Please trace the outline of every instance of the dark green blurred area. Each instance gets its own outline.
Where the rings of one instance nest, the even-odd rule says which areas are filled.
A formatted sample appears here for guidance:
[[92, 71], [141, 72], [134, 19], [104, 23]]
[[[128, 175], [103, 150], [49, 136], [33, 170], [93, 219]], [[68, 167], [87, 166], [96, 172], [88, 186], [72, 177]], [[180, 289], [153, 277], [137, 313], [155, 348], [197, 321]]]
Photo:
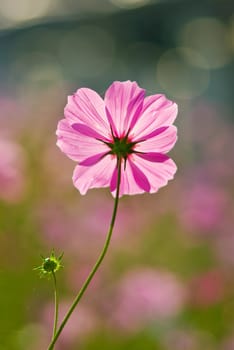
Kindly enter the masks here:
[[[139, 0], [61, 1], [44, 0], [39, 3], [22, 0], [12, 2], [1, 0], [0, 5], [0, 158], [0, 312], [0, 350], [45, 350], [52, 332], [53, 302], [52, 280], [41, 279], [33, 269], [41, 263], [40, 254], [48, 255], [53, 247], [58, 254], [64, 251], [63, 268], [58, 276], [62, 310], [67, 308], [98, 255], [103, 243], [110, 219], [113, 201], [107, 189], [92, 190], [83, 198], [74, 187], [71, 180], [74, 163], [66, 158], [56, 146], [55, 129], [62, 116], [67, 96], [80, 87], [90, 87], [102, 95], [113, 80], [134, 80], [150, 94], [164, 93], [179, 105], [179, 115], [177, 121], [179, 140], [171, 155], [179, 167], [174, 180], [155, 194], [121, 198], [117, 225], [110, 251], [90, 290], [82, 301], [81, 306], [56, 349], [93, 349], [228, 350], [234, 349], [234, 248], [233, 215], [234, 210], [233, 107], [234, 6], [232, 1], [143, 1]], [[137, 284], [137, 273], [146, 291], [138, 297], [145, 299], [145, 304], [135, 298], [131, 307], [122, 303], [125, 293], [130, 293], [125, 279]], [[152, 301], [152, 315], [149, 310]]]

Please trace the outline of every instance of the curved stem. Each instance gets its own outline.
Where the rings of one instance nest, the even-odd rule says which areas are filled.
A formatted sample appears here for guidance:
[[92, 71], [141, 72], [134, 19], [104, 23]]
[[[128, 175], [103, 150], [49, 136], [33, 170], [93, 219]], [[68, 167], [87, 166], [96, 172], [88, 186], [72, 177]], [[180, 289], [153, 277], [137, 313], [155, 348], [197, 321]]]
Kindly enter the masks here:
[[58, 299], [57, 284], [56, 277], [54, 271], [52, 271], [53, 278], [54, 282], [54, 301], [55, 305], [54, 316], [54, 321], [53, 332], [53, 336], [52, 340], [53, 339], [55, 335], [57, 330], [58, 318]]
[[82, 297], [94, 276], [105, 256], [108, 249], [113, 230], [116, 217], [119, 199], [120, 184], [121, 178], [121, 160], [122, 159], [118, 158], [117, 163], [118, 172], [117, 183], [116, 195], [115, 199], [113, 212], [109, 229], [106, 240], [103, 247], [102, 251], [97, 260], [92, 270], [83, 285], [73, 302], [73, 303], [68, 311], [61, 324], [54, 336], [48, 348], [48, 350], [52, 350], [59, 336], [71, 315], [74, 310]]

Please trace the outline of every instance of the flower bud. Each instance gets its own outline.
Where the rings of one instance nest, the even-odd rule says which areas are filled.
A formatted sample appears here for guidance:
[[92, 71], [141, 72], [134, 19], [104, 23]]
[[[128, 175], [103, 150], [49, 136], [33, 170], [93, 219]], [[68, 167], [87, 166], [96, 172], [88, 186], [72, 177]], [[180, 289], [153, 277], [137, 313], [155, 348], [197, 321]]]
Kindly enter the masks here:
[[39, 270], [41, 277], [45, 276], [51, 276], [49, 275], [53, 274], [63, 267], [61, 264], [61, 260], [63, 256], [63, 253], [57, 258], [54, 253], [54, 251], [53, 249], [50, 255], [51, 256], [44, 258], [42, 255], [42, 260], [43, 260], [41, 265], [33, 269], [35, 270]]

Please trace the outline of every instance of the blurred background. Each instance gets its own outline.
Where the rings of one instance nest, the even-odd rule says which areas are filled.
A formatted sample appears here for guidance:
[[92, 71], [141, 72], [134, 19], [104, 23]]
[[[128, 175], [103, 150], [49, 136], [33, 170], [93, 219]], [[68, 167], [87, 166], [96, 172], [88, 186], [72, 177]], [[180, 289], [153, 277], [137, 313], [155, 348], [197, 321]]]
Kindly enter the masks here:
[[179, 115], [176, 122], [179, 132], [179, 140], [171, 155], [179, 167], [175, 179], [154, 195], [126, 196], [121, 199], [114, 237], [107, 257], [91, 286], [62, 335], [56, 349], [61, 350], [89, 349], [184, 350], [234, 350], [234, 222], [233, 91], [234, 8], [232, 0], [164, 1], [134, 0], [0, 0], [0, 242], [0, 350], [46, 350], [52, 332], [53, 306], [52, 280], [41, 279], [33, 268], [41, 264], [40, 254], [48, 256], [53, 247], [57, 255], [64, 251], [63, 268], [58, 274], [62, 318], [75, 294], [82, 284], [101, 249], [109, 223], [114, 200], [107, 189], [91, 190], [83, 198], [73, 186], [71, 178], [75, 163], [68, 159], [56, 146], [55, 132], [58, 120], [62, 118], [67, 96], [80, 87], [89, 87], [103, 94], [113, 80], [136, 80], [149, 94], [164, 93], [179, 105]]

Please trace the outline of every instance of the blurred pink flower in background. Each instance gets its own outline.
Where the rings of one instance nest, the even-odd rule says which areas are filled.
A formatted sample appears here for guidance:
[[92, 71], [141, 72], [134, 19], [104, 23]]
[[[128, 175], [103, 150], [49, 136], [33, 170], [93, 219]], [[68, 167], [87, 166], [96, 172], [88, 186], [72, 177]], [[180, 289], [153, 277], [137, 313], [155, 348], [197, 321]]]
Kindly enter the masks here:
[[[62, 333], [56, 345], [56, 349], [60, 350], [69, 349], [78, 342], [82, 342], [87, 336], [97, 329], [98, 325], [98, 320], [96, 315], [92, 309], [87, 306], [82, 304], [73, 312]], [[42, 312], [41, 319], [43, 325], [46, 325], [45, 328], [47, 331], [48, 342], [51, 336], [51, 331], [53, 328], [53, 318], [54, 306], [51, 302], [51, 304], [46, 305]], [[62, 321], [72, 302], [65, 301], [61, 301], [59, 307], [59, 316], [58, 325]]]
[[49, 202], [43, 202], [40, 206], [36, 211], [35, 215], [39, 223], [44, 241], [50, 250], [51, 246], [57, 248], [61, 248], [66, 251], [75, 244], [74, 249], [79, 248], [79, 236], [80, 232], [79, 227], [79, 220], [77, 216], [72, 215], [71, 211], [69, 211], [69, 207], [65, 206], [58, 202], [57, 203], [48, 201]]
[[222, 350], [234, 350], [234, 335], [230, 335], [230, 336], [226, 338], [223, 342], [221, 349]]
[[214, 304], [220, 302], [224, 298], [225, 294], [225, 287], [226, 283], [225, 278], [222, 272], [217, 270], [212, 270], [207, 272], [193, 278], [190, 284], [190, 296], [191, 302], [193, 306], [208, 307]]
[[219, 105], [203, 99], [195, 101], [197, 102], [187, 111], [186, 116], [190, 121], [190, 124], [187, 125], [190, 126], [190, 130], [189, 135], [190, 141], [197, 143], [201, 145], [205, 144], [206, 146], [208, 139], [212, 144], [212, 140], [217, 138], [219, 134], [219, 129], [225, 125], [220, 118], [221, 113], [223, 116], [224, 112]]
[[207, 182], [201, 182], [197, 181], [188, 182], [187, 187], [186, 184], [181, 195], [178, 214], [180, 220], [185, 229], [195, 233], [210, 233], [214, 234], [218, 232], [223, 224], [228, 206], [228, 197], [226, 191], [219, 187], [214, 185]]
[[0, 156], [1, 160], [0, 167], [0, 198], [8, 202], [16, 202], [22, 199], [25, 189], [25, 158], [23, 150], [21, 146], [7, 138], [3, 137], [4, 138], [0, 138]]
[[231, 226], [224, 231], [221, 236], [216, 238], [215, 243], [214, 242], [215, 253], [219, 261], [223, 264], [227, 266], [232, 267], [234, 266], [234, 237], [233, 220], [228, 224]]
[[230, 116], [224, 109], [223, 106], [204, 100], [199, 100], [192, 106], [190, 106], [186, 112], [186, 118], [187, 122], [184, 126], [186, 129], [182, 137], [187, 137], [187, 141], [194, 145], [194, 152], [196, 152], [199, 157], [203, 157], [207, 160], [216, 158], [221, 156], [228, 157], [228, 151], [226, 154], [222, 154], [223, 150], [229, 151], [230, 142], [232, 139], [233, 129], [232, 125], [226, 123]]
[[[35, 216], [40, 226], [42, 237], [44, 242], [49, 249], [53, 247], [64, 250], [78, 258], [80, 263], [82, 259], [87, 263], [90, 258], [93, 262], [93, 256], [98, 253], [102, 244], [103, 244], [108, 227], [111, 215], [113, 202], [111, 197], [104, 192], [100, 194], [94, 191], [82, 199], [82, 206], [78, 196], [65, 206], [63, 201], [53, 201], [41, 202], [35, 212]], [[112, 245], [112, 249], [131, 249], [139, 239], [144, 231], [148, 226], [153, 215], [150, 210], [142, 210], [140, 203], [135, 206], [133, 202], [128, 201], [119, 208], [118, 216], [113, 237]]]
[[186, 117], [182, 120], [183, 126], [183, 132], [181, 133], [179, 146], [183, 148], [185, 145], [186, 149], [183, 151], [187, 153], [189, 164], [193, 161], [195, 166], [192, 170], [198, 168], [203, 169], [203, 174], [218, 182], [222, 180], [232, 179], [234, 166], [234, 158], [231, 151], [233, 147], [233, 139], [234, 129], [233, 124], [227, 122], [232, 119], [232, 118], [222, 105], [205, 100], [198, 100], [194, 105], [189, 105], [185, 113]]
[[[48, 191], [49, 189], [50, 193], [61, 194], [69, 190], [71, 181], [71, 173], [73, 169], [73, 164], [65, 157], [59, 151], [55, 144], [55, 140], [53, 138], [50, 143], [49, 141], [44, 151], [42, 162], [43, 166], [43, 172], [45, 173], [48, 180], [49, 186]], [[63, 171], [60, 171], [62, 167]]]
[[196, 332], [193, 332], [189, 330], [183, 330], [177, 329], [179, 330], [173, 330], [167, 333], [163, 342], [163, 344], [167, 350], [197, 350], [199, 349], [199, 340], [196, 334]]
[[164, 338], [163, 344], [166, 350], [213, 350], [217, 349], [215, 345], [215, 339], [213, 334], [206, 331], [202, 331], [188, 327], [186, 328], [180, 328], [169, 331]]
[[57, 144], [64, 153], [78, 163], [73, 174], [74, 185], [78, 188], [81, 194], [85, 194], [89, 188], [110, 187], [111, 192], [115, 195], [117, 183], [117, 158], [121, 158], [121, 173], [120, 196], [126, 194], [134, 194], [146, 192], [154, 193], [161, 187], [166, 185], [168, 180], [172, 179], [176, 171], [176, 165], [165, 153], [171, 150], [177, 140], [176, 127], [172, 125], [177, 115], [177, 105], [162, 95], [153, 95], [145, 98], [145, 90], [141, 89], [135, 82], [125, 81], [127, 82], [115, 82], [107, 89], [104, 100], [93, 89], [81, 88], [72, 96], [68, 96], [68, 102], [65, 108], [65, 118], [58, 123], [57, 135], [58, 139]]
[[140, 268], [140, 269], [127, 272], [127, 273], [120, 282], [120, 284], [116, 291], [117, 295], [113, 312], [113, 322], [120, 327], [129, 331], [136, 331], [152, 322], [174, 317], [182, 311], [187, 299], [186, 291], [182, 283], [177, 278], [175, 275], [169, 272], [158, 271], [151, 268]]
[[[75, 263], [74, 263], [67, 268], [66, 281], [66, 285], [72, 292], [76, 293], [82, 286], [84, 282], [88, 276], [90, 272], [91, 267], [90, 264], [83, 262], [79, 261]], [[104, 283], [104, 279], [105, 273], [107, 268], [104, 267], [92, 280], [86, 293], [86, 301], [89, 301], [90, 296], [93, 299], [94, 294], [100, 297], [99, 293]]]
[[[104, 240], [108, 228], [111, 215], [113, 202], [111, 197], [94, 191], [93, 193], [88, 195], [87, 200], [82, 199], [82, 210], [83, 214], [80, 219], [83, 229], [90, 238], [94, 240], [102, 238]], [[127, 201], [123, 201], [118, 210], [118, 219], [115, 225], [115, 231], [112, 239], [115, 247], [118, 245], [123, 248], [124, 248], [123, 240], [126, 244], [126, 240], [130, 239], [132, 244], [134, 244], [134, 238], [139, 234], [146, 230], [146, 229], [152, 214], [147, 206], [147, 210], [142, 210], [143, 199], [141, 203], [132, 201], [129, 197]]]

